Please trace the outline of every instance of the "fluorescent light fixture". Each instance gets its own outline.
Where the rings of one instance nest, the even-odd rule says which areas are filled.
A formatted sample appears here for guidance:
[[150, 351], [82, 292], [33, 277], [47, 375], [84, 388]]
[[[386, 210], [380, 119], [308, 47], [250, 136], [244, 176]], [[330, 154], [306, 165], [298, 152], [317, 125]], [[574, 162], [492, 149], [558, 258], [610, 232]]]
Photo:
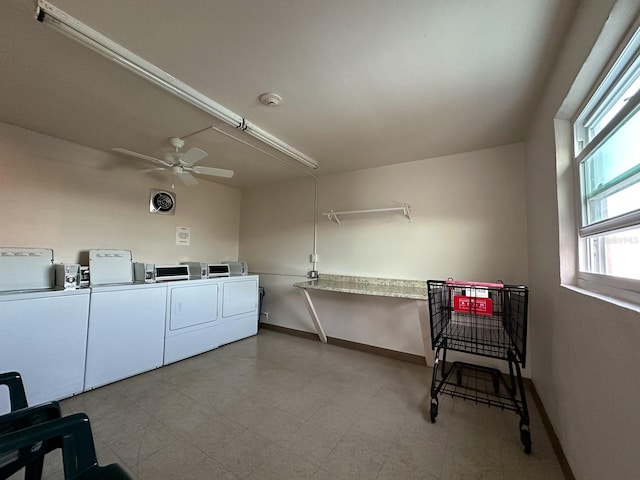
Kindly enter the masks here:
[[276, 150], [310, 168], [317, 169], [319, 164], [313, 159], [249, 122], [241, 116], [228, 109], [118, 44], [46, 1], [42, 0], [37, 0], [36, 19], [41, 22], [46, 23], [70, 37], [107, 58], [116, 62], [122, 66], [227, 124], [239, 130], [244, 132]]
[[[311, 168], [316, 169], [318, 168], [318, 163], [313, 159], [301, 152], [286, 144], [284, 144], [277, 138], [253, 124], [245, 120], [244, 127], [244, 131], [261, 142], [273, 148], [282, 152], [295, 159], [299, 162]], [[288, 151], [284, 152], [282, 149], [282, 145], [286, 145]]]

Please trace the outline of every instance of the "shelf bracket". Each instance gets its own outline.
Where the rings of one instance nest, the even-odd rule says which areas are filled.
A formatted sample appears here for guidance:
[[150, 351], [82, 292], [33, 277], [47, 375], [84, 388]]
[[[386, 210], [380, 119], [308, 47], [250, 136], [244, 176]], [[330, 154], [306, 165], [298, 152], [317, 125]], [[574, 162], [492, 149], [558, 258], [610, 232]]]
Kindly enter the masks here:
[[340, 226], [340, 220], [336, 213], [332, 210], [330, 212], [326, 213], [323, 214], [328, 216], [328, 220], [333, 221], [339, 226]]
[[411, 223], [412, 220], [411, 215], [411, 208], [406, 202], [403, 207], [403, 212], [404, 214], [407, 218], [410, 223]]

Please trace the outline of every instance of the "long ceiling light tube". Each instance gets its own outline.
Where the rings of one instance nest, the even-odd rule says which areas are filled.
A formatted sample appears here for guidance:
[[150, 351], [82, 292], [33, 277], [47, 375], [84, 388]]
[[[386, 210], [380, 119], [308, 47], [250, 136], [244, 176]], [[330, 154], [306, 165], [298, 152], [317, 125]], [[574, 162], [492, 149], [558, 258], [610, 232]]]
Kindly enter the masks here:
[[310, 168], [317, 169], [319, 164], [313, 159], [249, 122], [241, 116], [221, 105], [159, 68], [118, 44], [46, 1], [42, 0], [37, 0], [36, 19], [57, 29], [66, 35], [105, 57], [114, 61], [122, 66], [227, 124], [250, 135], [269, 146]]
[[299, 169], [304, 174], [313, 178], [317, 178], [315, 174], [304, 168], [302, 164], [298, 165], [291, 163], [287, 161], [281, 157], [277, 156], [272, 153], [262, 149], [255, 145], [233, 136], [230, 134], [214, 126], [210, 126], [195, 133], [180, 137], [185, 138], [192, 135], [196, 133], [200, 133], [203, 131], [211, 129], [238, 142], [263, 154], [271, 157], [278, 161], [283, 163], [293, 168]]
[[298, 169], [304, 174], [313, 178], [317, 178], [315, 174], [302, 167], [305, 165], [299, 165], [291, 163], [283, 158], [282, 156], [278, 156], [268, 151], [264, 150], [253, 144], [245, 141], [234, 136], [227, 132], [220, 129], [213, 125], [211, 125], [204, 128], [179, 136], [183, 140], [206, 131], [209, 130], [213, 130], [220, 134], [229, 138], [246, 146], [285, 164], [290, 167]]
[[57, 29], [66, 35], [105, 57], [110, 59], [139, 75], [209, 113], [224, 122], [237, 128], [242, 124], [243, 118], [201, 94], [187, 85], [140, 57], [47, 2], [42, 0], [38, 0], [36, 17], [39, 21], [47, 24]]
[[[245, 121], [244, 126], [244, 131], [265, 144], [270, 146], [275, 149], [282, 151], [281, 148], [282, 142], [277, 138], [248, 121]], [[318, 162], [292, 147], [287, 145], [288, 148], [287, 155], [293, 158], [311, 168], [316, 169], [318, 168]]]

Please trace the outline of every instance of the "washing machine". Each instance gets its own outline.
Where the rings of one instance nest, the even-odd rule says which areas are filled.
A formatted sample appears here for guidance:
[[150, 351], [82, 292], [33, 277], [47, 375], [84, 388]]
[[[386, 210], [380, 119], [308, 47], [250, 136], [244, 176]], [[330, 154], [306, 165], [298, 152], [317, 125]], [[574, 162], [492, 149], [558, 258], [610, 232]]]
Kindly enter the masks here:
[[[48, 248], [10, 247], [0, 247], [0, 372], [17, 371], [22, 375], [29, 404], [36, 404], [68, 397], [83, 390], [84, 366], [86, 356], [87, 318], [90, 298], [88, 289], [57, 290], [54, 285], [53, 250]], [[9, 411], [8, 389], [4, 388], [0, 395], [0, 414]]]
[[[88, 315], [90, 297], [88, 289], [61, 290], [44, 289], [29, 291], [0, 293], [0, 372], [16, 371], [20, 373], [24, 382], [28, 403], [32, 405], [68, 397], [83, 391], [87, 339]], [[0, 414], [9, 411], [8, 391], [0, 397]]]
[[166, 284], [160, 284], [129, 284], [99, 285], [91, 287], [91, 302], [89, 312], [89, 320], [85, 382], [85, 391], [160, 367], [163, 363], [163, 351], [165, 322]]

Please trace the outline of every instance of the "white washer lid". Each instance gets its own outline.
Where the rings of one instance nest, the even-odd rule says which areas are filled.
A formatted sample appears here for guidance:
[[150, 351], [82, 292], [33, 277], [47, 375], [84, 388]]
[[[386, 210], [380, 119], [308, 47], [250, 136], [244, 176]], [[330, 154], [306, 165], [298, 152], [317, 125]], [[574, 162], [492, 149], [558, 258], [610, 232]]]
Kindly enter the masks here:
[[133, 274], [132, 253], [128, 250], [115, 250], [100, 249], [89, 251], [89, 262], [90, 280], [92, 285], [100, 285], [118, 283], [132, 283], [134, 279]]
[[35, 289], [49, 289], [54, 288], [53, 250], [44, 248], [0, 247], [0, 291], [5, 291]]

